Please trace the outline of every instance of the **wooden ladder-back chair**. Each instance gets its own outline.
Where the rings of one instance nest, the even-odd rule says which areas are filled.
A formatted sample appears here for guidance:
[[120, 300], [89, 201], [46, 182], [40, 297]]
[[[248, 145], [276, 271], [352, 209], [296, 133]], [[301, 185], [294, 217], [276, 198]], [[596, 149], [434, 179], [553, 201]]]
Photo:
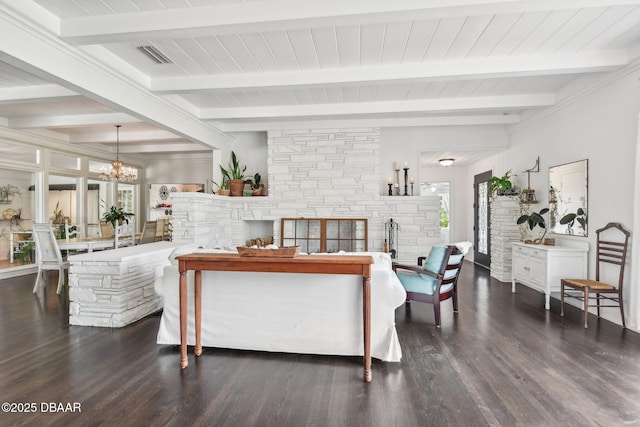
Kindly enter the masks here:
[[[426, 259], [424, 266], [413, 266], [394, 264], [393, 269], [407, 293], [407, 306], [411, 300], [433, 304], [435, 321], [438, 328], [441, 324], [440, 302], [452, 298], [454, 313], [458, 313], [457, 283], [464, 257], [463, 253], [455, 246], [434, 246]], [[420, 265], [424, 257], [420, 257], [417, 261]]]
[[41, 280], [44, 281], [43, 272], [49, 270], [58, 270], [58, 283], [56, 293], [60, 294], [63, 286], [65, 277], [64, 272], [67, 266], [63, 259], [62, 255], [57, 243], [51, 224], [47, 223], [33, 223], [33, 235], [36, 245], [38, 270], [33, 292], [36, 293]]
[[114, 237], [115, 233], [115, 230], [113, 226], [110, 222], [100, 222], [100, 235], [103, 239], [104, 238]]
[[[609, 223], [604, 227], [597, 230], [596, 267], [595, 280], [565, 278], [561, 279], [561, 316], [564, 316], [564, 301], [565, 297], [577, 299], [583, 301], [584, 317], [584, 327], [588, 328], [588, 322], [589, 307], [597, 307], [597, 317], [600, 318], [600, 307], [619, 307], [623, 328], [626, 328], [625, 323], [623, 300], [623, 290], [624, 272], [630, 232], [625, 229], [618, 223]], [[601, 281], [601, 271], [607, 264], [615, 266], [618, 283], [614, 285]], [[611, 233], [617, 229], [625, 238], [614, 239]], [[613, 228], [612, 232], [607, 233], [607, 241], [600, 234]], [[595, 301], [594, 305], [589, 303]]]
[[146, 221], [143, 227], [142, 233], [139, 242], [141, 244], [152, 243], [156, 241], [156, 234], [158, 222], [156, 221]]

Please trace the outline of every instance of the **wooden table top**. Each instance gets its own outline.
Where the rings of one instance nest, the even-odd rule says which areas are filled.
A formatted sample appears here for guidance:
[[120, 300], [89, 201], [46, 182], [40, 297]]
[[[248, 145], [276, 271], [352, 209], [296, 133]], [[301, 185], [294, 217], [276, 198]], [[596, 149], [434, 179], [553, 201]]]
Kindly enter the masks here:
[[194, 253], [176, 257], [180, 272], [191, 270], [242, 271], [271, 272], [327, 274], [359, 274], [370, 278], [370, 267], [374, 262], [372, 257], [367, 255], [301, 255], [294, 258], [260, 257], [244, 257], [237, 254], [223, 253]]

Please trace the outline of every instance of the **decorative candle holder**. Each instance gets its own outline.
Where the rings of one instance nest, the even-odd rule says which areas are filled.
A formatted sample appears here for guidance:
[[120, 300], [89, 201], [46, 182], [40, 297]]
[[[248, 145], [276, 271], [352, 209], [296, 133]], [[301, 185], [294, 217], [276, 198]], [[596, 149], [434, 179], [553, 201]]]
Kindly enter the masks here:
[[403, 168], [404, 172], [404, 196], [408, 196], [408, 172], [409, 168], [407, 167], [405, 167]]
[[392, 190], [392, 188], [393, 184], [389, 183], [388, 186], [388, 195], [391, 196], [393, 195]]
[[414, 194], [414, 183], [409, 184], [411, 185], [411, 196], [415, 195]]

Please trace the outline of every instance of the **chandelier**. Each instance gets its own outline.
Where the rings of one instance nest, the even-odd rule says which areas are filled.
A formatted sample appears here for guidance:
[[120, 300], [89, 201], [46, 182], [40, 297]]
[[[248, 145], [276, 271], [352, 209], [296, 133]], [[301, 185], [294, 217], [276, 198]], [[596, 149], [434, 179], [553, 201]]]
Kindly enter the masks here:
[[109, 168], [103, 166], [100, 170], [100, 179], [108, 181], [131, 182], [137, 179], [137, 171], [133, 168], [129, 167], [125, 167], [123, 162], [119, 160], [119, 130], [122, 125], [115, 125], [117, 134], [116, 149], [116, 159], [111, 162], [111, 167]]

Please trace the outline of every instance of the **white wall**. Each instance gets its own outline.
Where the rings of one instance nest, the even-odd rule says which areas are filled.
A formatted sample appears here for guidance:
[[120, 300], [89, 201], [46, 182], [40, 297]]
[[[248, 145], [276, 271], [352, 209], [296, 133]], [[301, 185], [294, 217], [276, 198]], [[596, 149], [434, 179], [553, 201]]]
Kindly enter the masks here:
[[[588, 158], [589, 187], [588, 192], [589, 243], [595, 244], [595, 230], [609, 222], [620, 222], [630, 230], [632, 225], [635, 160], [635, 146], [640, 108], [640, 71], [636, 71], [564, 106], [530, 124], [526, 123], [514, 128], [510, 137], [511, 146], [508, 152], [509, 167], [518, 170], [526, 169], [540, 155], [541, 173], [531, 175], [531, 186], [535, 189], [541, 207], [547, 206], [548, 167]], [[526, 173], [521, 181], [526, 184]], [[592, 254], [591, 265], [595, 262]]]
[[[263, 181], [266, 185], [267, 173], [267, 132], [246, 132], [242, 133], [234, 133], [235, 140], [231, 146], [233, 150], [242, 164], [247, 166], [246, 174], [247, 178], [252, 178], [256, 173], [260, 173]], [[222, 164], [227, 165], [230, 161], [230, 152], [228, 153], [221, 153], [222, 157]]]
[[[506, 167], [507, 162], [498, 160], [505, 158], [503, 154], [491, 157], [487, 160], [471, 167], [456, 165], [446, 168], [440, 166], [436, 163], [428, 164], [419, 159], [430, 157], [429, 152], [459, 152], [480, 150], [489, 153], [506, 150], [508, 146], [508, 136], [503, 126], [492, 125], [488, 126], [451, 126], [431, 127], [381, 128], [381, 188], [384, 188], [389, 176], [393, 173], [393, 162], [408, 159], [410, 167], [410, 176], [415, 176], [416, 182], [447, 181], [451, 182], [451, 208], [450, 241], [473, 241], [473, 209], [469, 209], [473, 202], [473, 174], [493, 169], [502, 169]], [[473, 253], [469, 252], [466, 259], [473, 261]], [[468, 184], [468, 175], [471, 175], [471, 185]]]
[[[468, 181], [472, 182], [474, 173], [494, 168], [494, 176], [510, 169], [517, 172], [530, 168], [540, 155], [540, 173], [531, 175], [531, 187], [536, 190], [536, 195], [539, 202], [536, 211], [548, 205], [548, 167], [588, 158], [588, 222], [588, 237], [567, 236], [563, 238], [589, 242], [591, 250], [589, 256], [589, 277], [595, 278], [595, 256], [596, 230], [610, 222], [619, 222], [626, 228], [632, 231], [634, 181], [637, 132], [640, 109], [640, 70], [636, 69], [616, 80], [610, 81], [589, 93], [558, 106], [546, 113], [510, 129], [510, 147], [506, 152], [470, 167]], [[603, 316], [615, 322], [620, 322], [618, 309], [604, 309]], [[625, 276], [625, 297], [629, 297], [630, 268], [628, 264]], [[526, 174], [519, 173], [517, 181], [520, 186], [526, 186]], [[472, 235], [473, 231], [470, 225], [467, 232]]]
[[193, 153], [187, 154], [183, 153], [159, 155], [151, 157], [147, 160], [145, 168], [145, 180], [147, 184], [166, 183], [206, 183], [207, 179], [211, 179], [213, 165], [211, 152], [205, 152], [201, 153]]
[[253, 177], [256, 172], [260, 173], [265, 184], [267, 176], [267, 137], [266, 132], [246, 132], [233, 134], [235, 139], [230, 150], [226, 153], [218, 150], [195, 153], [182, 153], [151, 155], [146, 158], [144, 184], [141, 188], [142, 194], [142, 208], [147, 218], [154, 220], [157, 215], [153, 208], [157, 202], [156, 198], [149, 194], [150, 185], [171, 183], [176, 184], [203, 184], [206, 192], [210, 192], [213, 186], [212, 181], [221, 183], [220, 164], [222, 164], [226, 169], [231, 157], [231, 150], [235, 151], [240, 163], [247, 166], [247, 177]]

